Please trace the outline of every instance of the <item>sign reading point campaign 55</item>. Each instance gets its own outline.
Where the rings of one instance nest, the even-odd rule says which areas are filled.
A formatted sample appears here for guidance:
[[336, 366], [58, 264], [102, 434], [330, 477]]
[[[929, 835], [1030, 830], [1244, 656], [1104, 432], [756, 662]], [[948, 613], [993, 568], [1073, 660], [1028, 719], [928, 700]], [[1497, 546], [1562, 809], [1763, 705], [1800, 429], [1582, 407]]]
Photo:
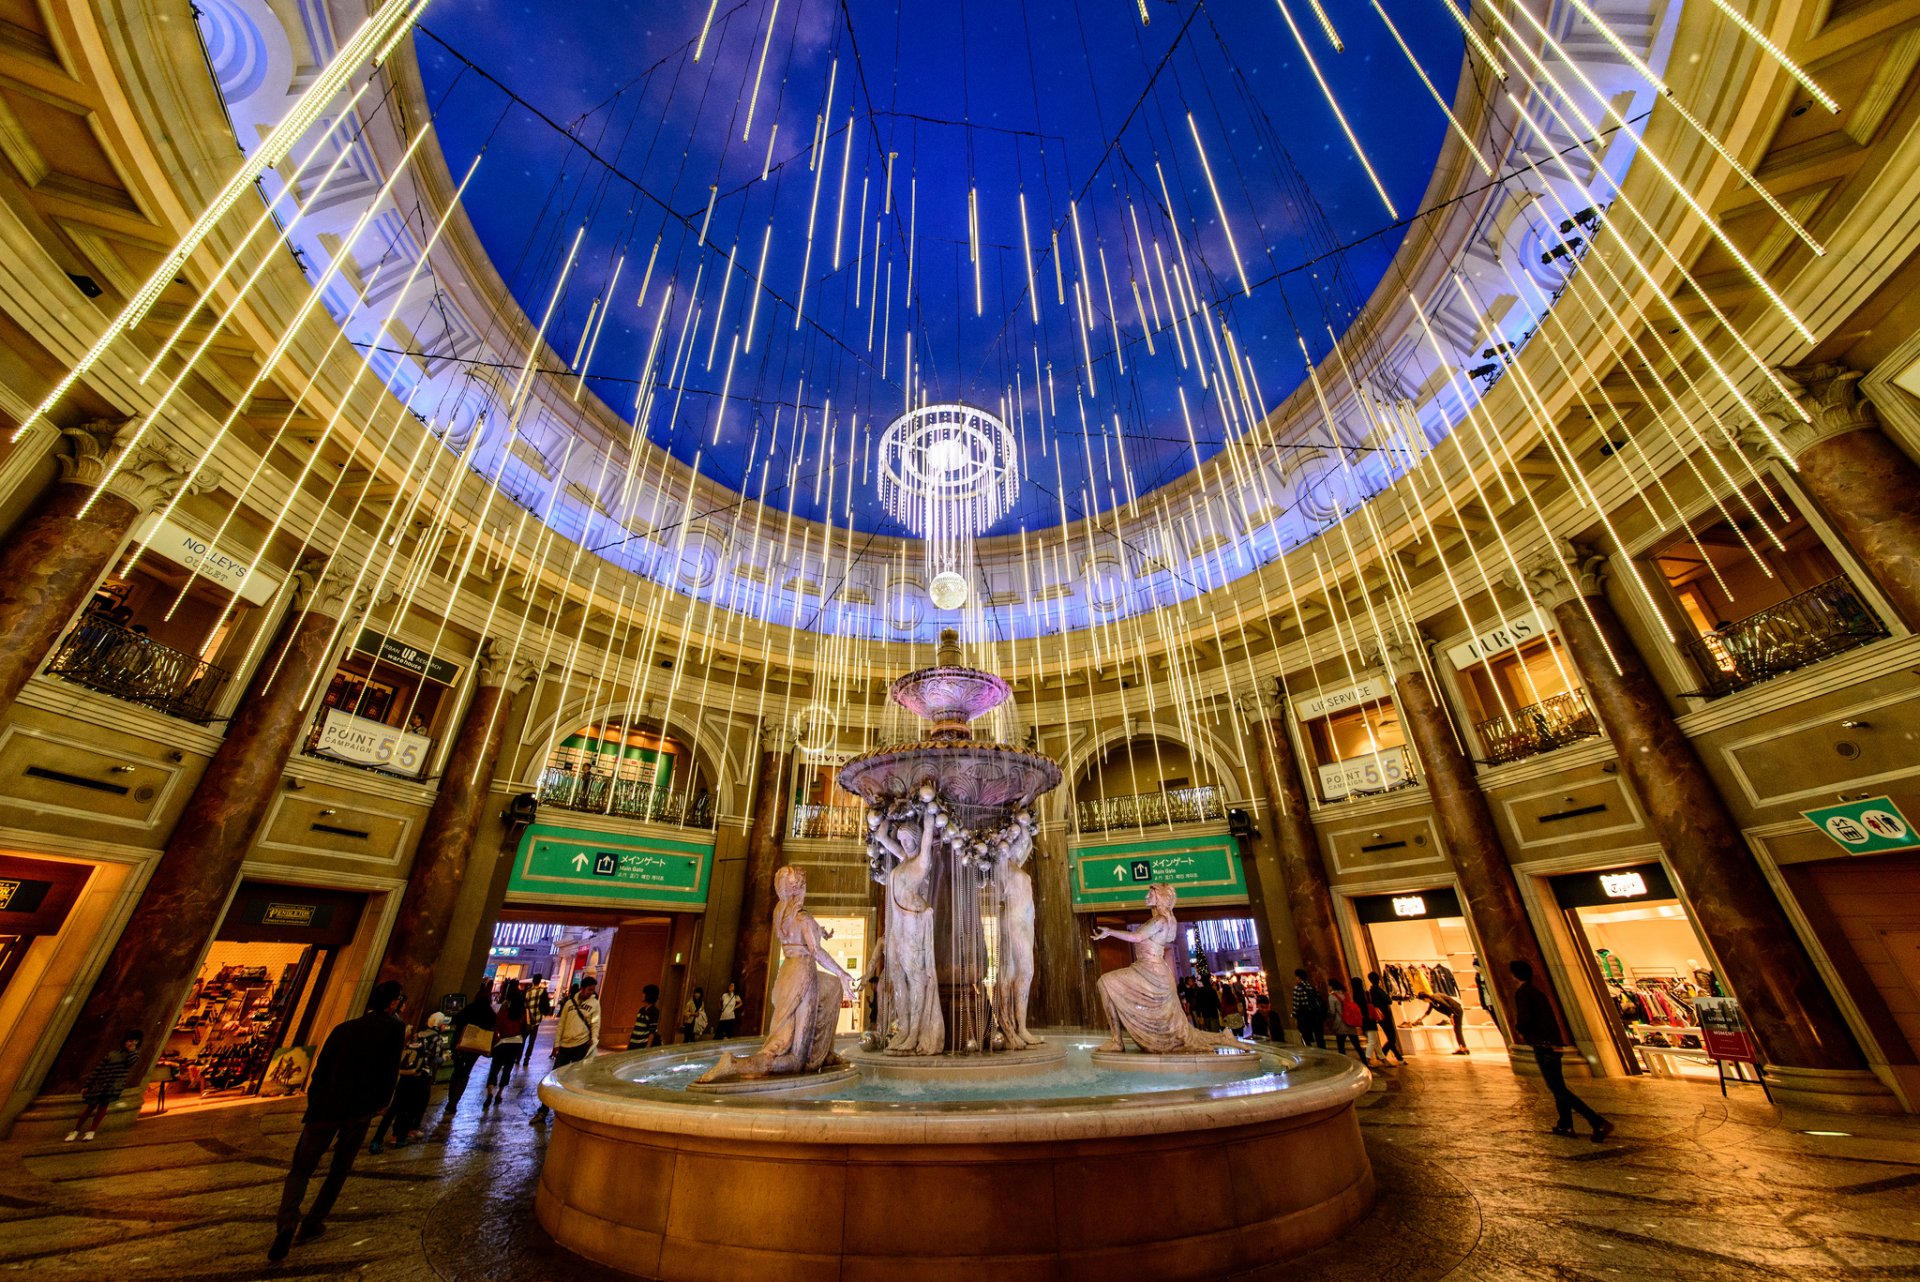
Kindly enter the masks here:
[[1801, 812], [1840, 847], [1852, 854], [1876, 854], [1920, 847], [1920, 835], [1889, 797], [1883, 796]]
[[1172, 885], [1184, 905], [1247, 903], [1247, 889], [1236, 844], [1230, 835], [1216, 832], [1185, 839], [1160, 839], [1079, 847], [1073, 853], [1071, 897], [1076, 910], [1112, 907], [1130, 908], [1144, 905], [1147, 886], [1156, 882]]
[[508, 902], [586, 902], [687, 911], [705, 910], [714, 849], [711, 841], [689, 841], [534, 824], [523, 833], [508, 886]]

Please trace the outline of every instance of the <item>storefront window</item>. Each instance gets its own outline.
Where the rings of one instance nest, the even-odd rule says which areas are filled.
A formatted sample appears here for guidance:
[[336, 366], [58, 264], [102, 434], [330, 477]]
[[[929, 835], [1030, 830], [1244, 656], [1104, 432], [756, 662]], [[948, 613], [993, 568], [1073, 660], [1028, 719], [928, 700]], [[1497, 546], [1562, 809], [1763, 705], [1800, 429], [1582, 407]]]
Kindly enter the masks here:
[[314, 1015], [332, 977], [333, 959], [357, 930], [365, 896], [306, 887], [244, 881], [208, 952], [159, 1055], [167, 1107], [238, 1096], [290, 1094], [304, 1087], [315, 1047]]
[[[48, 673], [172, 716], [202, 722], [212, 719], [231, 675], [223, 661], [244, 651], [258, 622], [253, 602], [243, 596], [236, 603], [233, 592], [166, 559], [154, 548], [129, 571], [107, 578], [47, 661]], [[272, 584], [263, 580], [249, 587], [263, 602], [271, 598]]]
[[463, 671], [459, 665], [365, 628], [339, 664], [322, 696], [307, 747], [308, 753], [408, 778], [418, 778], [426, 771], [440, 720], [453, 701], [452, 689]]
[[541, 775], [538, 793], [541, 803], [588, 813], [611, 814], [647, 822], [709, 828], [714, 825], [714, 796], [709, 782], [698, 769], [686, 744], [653, 725], [639, 723], [629, 726], [617, 717], [581, 727], [558, 742]]
[[[1493, 1000], [1476, 954], [1457, 892], [1445, 887], [1356, 898], [1353, 903], [1383, 985], [1393, 1000], [1392, 1016], [1402, 1032], [1402, 1040], [1418, 1051], [1504, 1050], [1505, 1044], [1489, 1003]], [[1451, 1003], [1460, 1005], [1457, 1036]]]
[[1661, 864], [1556, 876], [1551, 883], [1581, 955], [1580, 962], [1608, 1017], [1608, 1029], [1628, 1069], [1660, 1076], [1685, 1076], [1715, 1080], [1718, 1074], [1705, 1053], [1693, 1002], [1697, 996], [1724, 996], [1707, 959], [1708, 955]]
[[1574, 662], [1542, 614], [1536, 611], [1519, 619], [1503, 621], [1498, 627], [1449, 651], [1485, 760], [1493, 764], [1522, 759], [1600, 734], [1600, 728], [1582, 690]]
[[1354, 795], [1382, 792], [1415, 782], [1415, 775], [1398, 710], [1387, 695], [1385, 678], [1373, 677], [1353, 685], [1294, 700], [1294, 709], [1316, 769], [1321, 800], [1330, 802]]
[[1751, 487], [1739, 501], [1726, 504], [1733, 517], [1712, 522], [1665, 545], [1653, 555], [1654, 564], [1671, 593], [1687, 635], [1682, 645], [1703, 679], [1703, 694], [1719, 696], [1797, 669], [1887, 635], [1885, 626], [1853, 588], [1840, 564], [1786, 494], [1769, 485]]
[[802, 760], [796, 772], [790, 827], [791, 836], [803, 839], [836, 839], [861, 837], [866, 833], [862, 799], [837, 786], [838, 761]]

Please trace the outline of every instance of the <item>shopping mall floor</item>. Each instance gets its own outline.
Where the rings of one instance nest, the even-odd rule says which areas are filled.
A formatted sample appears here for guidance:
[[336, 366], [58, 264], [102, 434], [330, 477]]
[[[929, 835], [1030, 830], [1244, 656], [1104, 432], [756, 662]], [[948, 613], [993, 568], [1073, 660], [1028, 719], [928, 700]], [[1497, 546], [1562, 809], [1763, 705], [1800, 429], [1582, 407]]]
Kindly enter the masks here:
[[[1920, 1278], [1920, 1119], [1806, 1118], [1782, 1121], [1751, 1086], [1724, 1101], [1713, 1085], [1634, 1078], [1576, 1084], [1585, 1096], [1619, 1123], [1618, 1136], [1604, 1145], [1552, 1136], [1546, 1092], [1489, 1054], [1470, 1057], [1426, 1056], [1382, 1074], [1360, 1108], [1381, 1191], [1375, 1210], [1340, 1242], [1270, 1269], [1273, 1278], [1374, 1282], [1434, 1279], [1680, 1280]], [[519, 1081], [504, 1108], [482, 1114], [477, 1084], [453, 1125], [423, 1144], [360, 1159], [326, 1233], [277, 1267], [264, 1261], [282, 1173], [298, 1126], [298, 1103], [200, 1110], [154, 1119], [91, 1144], [0, 1144], [0, 1270], [121, 1282], [308, 1277], [390, 1279], [561, 1279], [578, 1282], [618, 1276], [557, 1249], [534, 1222], [532, 1202], [546, 1133], [526, 1124], [535, 1102], [532, 1080]]]

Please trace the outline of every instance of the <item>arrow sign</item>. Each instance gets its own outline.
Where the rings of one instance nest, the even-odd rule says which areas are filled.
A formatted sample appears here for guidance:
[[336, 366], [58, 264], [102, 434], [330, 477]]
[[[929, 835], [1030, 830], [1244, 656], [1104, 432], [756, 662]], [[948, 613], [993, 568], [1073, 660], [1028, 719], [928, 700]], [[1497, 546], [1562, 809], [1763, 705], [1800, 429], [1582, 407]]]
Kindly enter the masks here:
[[578, 853], [573, 858], [572, 863], [576, 872], [583, 871], [586, 867], [589, 861], [587, 857], [584, 853]]
[[1118, 882], [1125, 883], [1128, 879], [1128, 874], [1126, 869], [1119, 865], [1114, 866], [1114, 879]]
[[618, 867], [618, 859], [615, 854], [608, 852], [600, 852], [594, 862], [594, 875], [611, 877], [617, 875]]

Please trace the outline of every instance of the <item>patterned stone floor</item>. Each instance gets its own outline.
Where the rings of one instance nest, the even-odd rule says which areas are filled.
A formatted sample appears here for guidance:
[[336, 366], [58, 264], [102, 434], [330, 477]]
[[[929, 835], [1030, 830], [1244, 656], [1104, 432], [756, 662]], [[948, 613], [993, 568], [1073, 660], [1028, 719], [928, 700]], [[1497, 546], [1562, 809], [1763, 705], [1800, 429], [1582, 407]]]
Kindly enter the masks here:
[[[1376, 1209], [1342, 1241], [1266, 1271], [1274, 1278], [1377, 1282], [1436, 1279], [1701, 1282], [1920, 1278], [1920, 1120], [1780, 1118], [1751, 1087], [1724, 1103], [1714, 1086], [1642, 1079], [1580, 1083], [1583, 1094], [1619, 1122], [1619, 1135], [1605, 1146], [1551, 1136], [1544, 1090], [1512, 1074], [1502, 1058], [1425, 1057], [1383, 1075], [1361, 1108], [1381, 1193]], [[546, 1138], [525, 1122], [535, 1104], [531, 1081], [520, 1081], [504, 1109], [482, 1115], [476, 1086], [455, 1122], [425, 1144], [360, 1159], [325, 1236], [273, 1267], [263, 1258], [299, 1105], [271, 1104], [181, 1112], [89, 1144], [0, 1144], [0, 1270], [53, 1279], [188, 1282], [265, 1278], [467, 1279], [586, 1282], [617, 1276], [557, 1249], [533, 1221], [531, 1201]]]

